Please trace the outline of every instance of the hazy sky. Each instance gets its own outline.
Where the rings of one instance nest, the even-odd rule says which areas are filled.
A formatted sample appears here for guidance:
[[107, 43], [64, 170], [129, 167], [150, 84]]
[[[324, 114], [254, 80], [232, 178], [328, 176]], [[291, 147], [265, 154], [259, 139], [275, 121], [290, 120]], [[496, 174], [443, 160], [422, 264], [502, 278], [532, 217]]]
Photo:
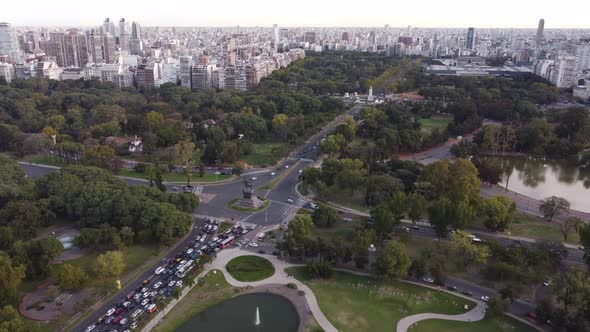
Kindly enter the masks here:
[[123, 16], [129, 21], [137, 21], [146, 26], [158, 25], [163, 26], [268, 26], [276, 23], [282, 26], [381, 26], [388, 24], [393, 27], [407, 26], [426, 27], [493, 27], [536, 28], [539, 18], [545, 18], [545, 28], [590, 28], [590, 20], [588, 16], [589, 0], [568, 0], [564, 1], [546, 0], [490, 0], [486, 1], [466, 0], [378, 0], [370, 1], [348, 0], [235, 0], [202, 1], [196, 0], [135, 1], [125, 0], [107, 0], [89, 1], [55, 0], [49, 1], [31, 0], [24, 2], [8, 0], [3, 3], [0, 13], [0, 21], [7, 21], [17, 26], [28, 25], [41, 26], [45, 25], [84, 26], [99, 25], [107, 16], [116, 22]]

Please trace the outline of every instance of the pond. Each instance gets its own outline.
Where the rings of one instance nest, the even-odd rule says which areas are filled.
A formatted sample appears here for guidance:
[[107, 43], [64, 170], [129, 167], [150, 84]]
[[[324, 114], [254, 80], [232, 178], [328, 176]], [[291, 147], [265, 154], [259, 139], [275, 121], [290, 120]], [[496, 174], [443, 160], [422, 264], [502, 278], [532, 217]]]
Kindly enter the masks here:
[[[300, 319], [295, 307], [289, 300], [282, 296], [266, 293], [253, 293], [251, 294], [241, 295], [213, 306], [197, 314], [178, 328], [175, 332], [190, 332], [197, 331], [220, 332], [268, 332], [272, 331], [291, 332], [297, 331]], [[257, 306], [259, 311], [260, 325], [255, 324]]]
[[505, 171], [501, 185], [513, 191], [523, 195], [537, 199], [543, 199], [550, 196], [558, 196], [567, 199], [570, 203], [572, 209], [585, 212], [590, 212], [590, 164], [577, 161], [554, 160], [542, 158], [522, 157], [494, 157], [489, 159], [493, 162], [500, 164]]

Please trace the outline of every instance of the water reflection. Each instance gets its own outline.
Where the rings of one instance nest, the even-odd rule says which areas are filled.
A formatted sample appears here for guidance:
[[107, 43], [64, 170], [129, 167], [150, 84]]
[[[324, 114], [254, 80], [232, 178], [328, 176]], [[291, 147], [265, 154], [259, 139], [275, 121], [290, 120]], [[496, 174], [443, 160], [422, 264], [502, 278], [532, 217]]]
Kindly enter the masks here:
[[570, 201], [572, 209], [578, 210], [590, 213], [590, 156], [580, 160], [554, 160], [541, 158], [523, 157], [492, 157], [486, 159], [499, 166], [504, 172], [503, 181], [502, 185], [515, 192], [538, 199], [542, 199], [552, 195], [563, 197]]

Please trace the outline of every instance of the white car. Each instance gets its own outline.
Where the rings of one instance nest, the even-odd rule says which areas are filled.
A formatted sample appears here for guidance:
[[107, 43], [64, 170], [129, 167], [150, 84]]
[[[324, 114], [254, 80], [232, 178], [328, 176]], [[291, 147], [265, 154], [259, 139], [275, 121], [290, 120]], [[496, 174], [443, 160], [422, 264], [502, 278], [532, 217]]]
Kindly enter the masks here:
[[288, 197], [287, 202], [292, 204], [293, 202], [294, 204], [294, 200], [290, 198], [289, 199]]
[[289, 165], [285, 165], [285, 169], [288, 169], [289, 167]]
[[150, 296], [150, 293], [146, 291], [146, 292], [142, 294], [142, 296], [144, 299]]
[[201, 243], [202, 243], [206, 241], [206, 237], [204, 236], [200, 238], [199, 241]]
[[143, 293], [147, 292], [149, 290], [145, 287], [143, 287], [140, 292]]
[[154, 284], [153, 288], [156, 289], [158, 289], [162, 284], [162, 282], [158, 281], [160, 282], [158, 282], [155, 284]]
[[175, 280], [171, 280], [168, 284], [169, 287], [173, 287], [175, 285], [176, 281]]
[[542, 284], [547, 287], [548, 286], [552, 283], [551, 282], [550, 280], [547, 280]]
[[128, 319], [129, 318], [124, 318], [120, 320], [119, 323], [122, 327], [123, 326], [127, 323]]
[[194, 249], [190, 248], [186, 251], [187, 252], [185, 253], [190, 255], [193, 251], [193, 250]]
[[297, 172], [300, 174], [302, 174], [303, 170], [301, 169]]
[[430, 277], [424, 277], [422, 280], [427, 283], [434, 283], [434, 279]]
[[142, 300], [142, 302], [140, 304], [145, 307], [149, 302], [149, 299], [145, 298], [147, 299]]
[[276, 173], [275, 172], [271, 172], [270, 175], [270, 176], [274, 176]]
[[182, 287], [182, 280], [178, 280], [176, 283], [177, 288], [178, 287]]
[[110, 316], [116, 311], [114, 310], [116, 309], [112, 308], [107, 311], [106, 316]]
[[126, 301], [121, 305], [125, 308], [127, 308], [131, 303], [132, 302]]
[[155, 270], [155, 274], [158, 275], [165, 271], [164, 267], [159, 267]]
[[250, 245], [252, 247], [258, 247], [258, 243], [254, 242], [251, 242]]
[[85, 329], [85, 332], [89, 332], [93, 331], [96, 327], [94, 324], [89, 326]]
[[488, 302], [490, 298], [488, 297], [490, 296], [484, 296], [486, 295], [482, 296], [481, 295], [481, 300], [485, 302]]
[[252, 177], [251, 179], [252, 181], [256, 181], [257, 179], [257, 177]]

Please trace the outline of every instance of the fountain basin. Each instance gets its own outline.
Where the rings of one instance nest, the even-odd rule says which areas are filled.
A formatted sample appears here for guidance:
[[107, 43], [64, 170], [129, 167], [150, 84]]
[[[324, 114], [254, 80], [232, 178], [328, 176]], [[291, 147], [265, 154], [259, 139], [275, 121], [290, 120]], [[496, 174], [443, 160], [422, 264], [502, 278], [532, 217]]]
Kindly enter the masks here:
[[[294, 305], [286, 298], [279, 295], [268, 293], [252, 293], [235, 297], [208, 308], [192, 317], [177, 329], [176, 332], [190, 332], [197, 331], [220, 332], [233, 332], [237, 331], [244, 332], [269, 332], [273, 331], [290, 332], [296, 332], [299, 326], [300, 318]], [[256, 325], [256, 310], [258, 306], [260, 325]]]

